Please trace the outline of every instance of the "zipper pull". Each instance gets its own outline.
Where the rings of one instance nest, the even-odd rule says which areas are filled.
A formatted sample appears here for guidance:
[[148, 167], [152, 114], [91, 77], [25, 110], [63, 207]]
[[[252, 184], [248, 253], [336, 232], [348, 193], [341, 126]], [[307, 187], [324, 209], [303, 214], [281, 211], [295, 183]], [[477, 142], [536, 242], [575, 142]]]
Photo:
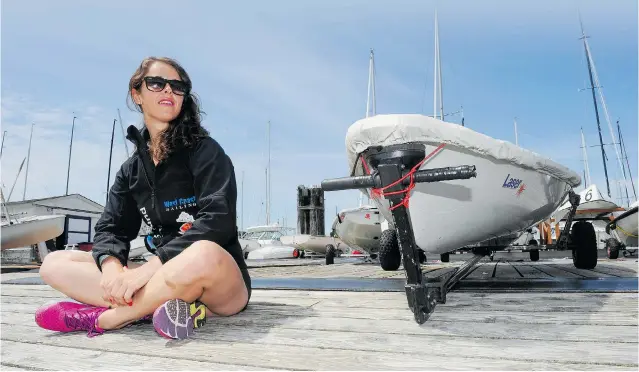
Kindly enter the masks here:
[[156, 190], [152, 189], [152, 196], [151, 194], [152, 202], [152, 209], [155, 209], [155, 191]]

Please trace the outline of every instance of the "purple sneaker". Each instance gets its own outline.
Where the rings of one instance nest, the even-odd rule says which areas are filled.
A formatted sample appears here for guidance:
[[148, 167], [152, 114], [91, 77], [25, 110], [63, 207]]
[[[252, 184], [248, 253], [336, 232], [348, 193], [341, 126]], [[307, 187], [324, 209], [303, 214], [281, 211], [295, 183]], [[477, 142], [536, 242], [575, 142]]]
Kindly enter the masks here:
[[59, 332], [88, 331], [88, 337], [92, 337], [101, 334], [105, 331], [97, 326], [97, 318], [105, 311], [109, 309], [105, 307], [98, 307], [75, 302], [63, 301], [43, 306], [36, 311], [35, 316], [36, 323], [42, 328]]
[[155, 331], [164, 337], [172, 339], [183, 339], [191, 336], [194, 332], [194, 320], [190, 310], [190, 304], [180, 299], [173, 299], [166, 302], [156, 309], [153, 315], [153, 322]]

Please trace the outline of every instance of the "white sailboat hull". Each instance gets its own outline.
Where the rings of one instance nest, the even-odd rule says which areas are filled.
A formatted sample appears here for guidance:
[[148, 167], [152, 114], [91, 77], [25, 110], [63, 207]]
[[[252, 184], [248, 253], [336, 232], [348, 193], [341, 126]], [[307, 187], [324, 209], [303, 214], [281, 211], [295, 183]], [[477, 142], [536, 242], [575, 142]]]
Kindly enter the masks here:
[[[423, 164], [420, 169], [468, 165], [476, 165], [477, 177], [468, 179], [416, 184], [410, 195], [408, 211], [416, 245], [428, 253], [441, 254], [463, 247], [524, 230], [548, 218], [560, 205], [570, 189], [579, 185], [581, 180], [578, 174], [539, 155], [509, 143], [486, 136], [468, 128], [420, 115], [380, 115], [361, 120], [350, 126], [346, 141], [351, 169], [358, 159], [358, 154], [365, 152], [369, 147], [419, 143], [425, 146], [425, 154], [429, 154], [442, 144], [444, 148]], [[392, 228], [394, 221], [386, 198], [371, 198]], [[355, 175], [364, 174], [363, 166], [359, 165], [355, 168]]]
[[620, 215], [615, 218], [616, 222], [616, 229], [610, 231], [610, 234], [614, 236], [616, 239], [627, 247], [638, 247], [639, 221], [637, 209], [638, 202], [634, 202], [628, 210], [631, 211], [634, 207], [634, 210], [630, 214]]
[[[575, 215], [574, 220], [585, 219], [597, 219], [611, 214], [611, 213], [624, 210], [615, 203], [609, 200], [605, 199], [595, 184], [593, 184], [580, 192], [580, 203], [577, 208]], [[570, 203], [566, 201], [552, 214], [556, 221], [564, 220], [567, 216], [570, 208]]]
[[249, 252], [247, 256], [247, 260], [260, 259], [275, 259], [296, 258], [294, 254], [296, 248], [284, 246], [266, 246]]
[[367, 206], [358, 208], [340, 211], [339, 216], [341, 222], [335, 221], [334, 227], [337, 234], [349, 247], [364, 251], [369, 254], [376, 254], [379, 250], [379, 240], [381, 233], [381, 216], [378, 209]]
[[1, 227], [1, 250], [8, 249], [25, 247], [52, 239], [56, 238], [64, 232], [65, 215], [43, 215], [37, 216], [18, 218], [18, 222], [13, 224], [3, 223]]
[[349, 248], [341, 239], [328, 236], [316, 236], [305, 234], [298, 234], [291, 236], [284, 236], [280, 238], [282, 243], [285, 245], [292, 246], [301, 250], [306, 250], [315, 252], [321, 254], [326, 254], [327, 246], [331, 246], [344, 252]]
[[258, 241], [253, 240], [239, 239], [240, 244], [242, 248], [242, 250], [245, 254], [253, 251], [262, 247], [258, 242]]

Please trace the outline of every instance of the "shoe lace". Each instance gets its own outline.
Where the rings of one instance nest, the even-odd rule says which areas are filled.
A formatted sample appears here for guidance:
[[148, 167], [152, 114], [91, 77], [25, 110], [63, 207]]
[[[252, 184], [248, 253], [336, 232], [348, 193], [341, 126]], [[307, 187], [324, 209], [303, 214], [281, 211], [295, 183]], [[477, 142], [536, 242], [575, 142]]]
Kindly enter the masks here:
[[91, 337], [101, 334], [103, 332], [96, 330], [96, 322], [98, 313], [92, 309], [87, 310], [79, 309], [64, 317], [64, 321], [66, 326], [70, 328], [86, 330], [88, 331], [88, 336]]

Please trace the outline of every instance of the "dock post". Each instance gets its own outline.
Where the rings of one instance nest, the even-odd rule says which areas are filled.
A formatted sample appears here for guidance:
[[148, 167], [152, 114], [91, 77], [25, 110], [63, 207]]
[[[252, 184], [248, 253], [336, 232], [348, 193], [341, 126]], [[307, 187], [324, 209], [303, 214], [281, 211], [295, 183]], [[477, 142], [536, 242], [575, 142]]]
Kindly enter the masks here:
[[297, 206], [298, 210], [297, 227], [299, 234], [319, 236], [325, 236], [324, 191], [319, 187], [312, 186], [310, 187], [300, 185], [297, 189]]

